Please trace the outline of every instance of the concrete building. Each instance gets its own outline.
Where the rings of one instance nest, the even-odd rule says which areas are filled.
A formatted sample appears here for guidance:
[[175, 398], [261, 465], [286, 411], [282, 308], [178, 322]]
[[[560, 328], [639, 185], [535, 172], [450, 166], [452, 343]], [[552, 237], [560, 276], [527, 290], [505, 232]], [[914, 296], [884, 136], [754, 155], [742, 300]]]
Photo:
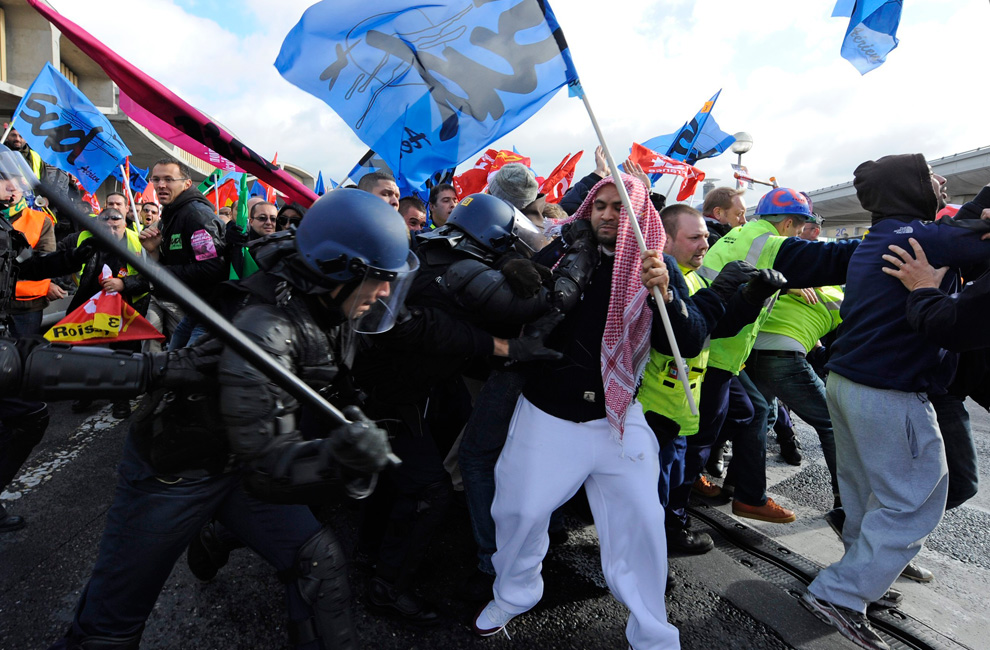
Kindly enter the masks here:
[[[119, 108], [117, 87], [97, 64], [66, 38], [24, 0], [0, 0], [0, 119], [8, 121], [29, 87], [47, 61], [51, 63], [89, 98], [91, 102], [107, 116], [132, 153], [131, 163], [143, 169], [165, 156], [172, 156], [185, 162], [192, 169], [194, 181], [199, 182], [213, 170], [212, 166], [155, 135], [123, 113]], [[290, 165], [280, 165], [310, 188], [315, 186], [315, 176], [300, 168]], [[102, 202], [107, 192], [117, 189], [117, 182], [111, 177], [96, 194]]]

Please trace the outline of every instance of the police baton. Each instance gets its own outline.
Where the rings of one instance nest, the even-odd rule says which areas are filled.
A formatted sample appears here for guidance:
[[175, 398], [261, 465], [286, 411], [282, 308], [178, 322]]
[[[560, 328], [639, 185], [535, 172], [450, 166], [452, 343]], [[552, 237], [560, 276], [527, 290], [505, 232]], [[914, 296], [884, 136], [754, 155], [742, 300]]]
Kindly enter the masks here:
[[[194, 293], [164, 267], [150, 258], [137, 255], [102, 229], [93, 227], [94, 219], [84, 215], [45, 181], [40, 181], [37, 186], [61, 216], [68, 216], [79, 228], [89, 231], [100, 245], [114, 252], [117, 256], [153, 282], [155, 287], [162, 290], [180, 304], [187, 313], [195, 316], [212, 331], [217, 338], [251, 363], [269, 379], [301, 402], [308, 405], [337, 424], [350, 424], [343, 413], [326, 400], [322, 396], [240, 332], [227, 320], [201, 298]], [[402, 461], [389, 450], [389, 462], [395, 466]]]

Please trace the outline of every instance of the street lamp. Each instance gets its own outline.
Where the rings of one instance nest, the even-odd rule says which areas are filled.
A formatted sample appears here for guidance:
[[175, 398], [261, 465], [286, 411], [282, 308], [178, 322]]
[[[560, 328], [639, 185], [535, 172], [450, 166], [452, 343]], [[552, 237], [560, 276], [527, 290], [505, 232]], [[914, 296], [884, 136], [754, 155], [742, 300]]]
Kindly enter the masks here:
[[753, 138], [748, 132], [739, 132], [734, 134], [735, 141], [730, 148], [732, 152], [737, 154], [737, 163], [740, 167], [741, 165], [742, 154], [750, 151], [753, 145]]

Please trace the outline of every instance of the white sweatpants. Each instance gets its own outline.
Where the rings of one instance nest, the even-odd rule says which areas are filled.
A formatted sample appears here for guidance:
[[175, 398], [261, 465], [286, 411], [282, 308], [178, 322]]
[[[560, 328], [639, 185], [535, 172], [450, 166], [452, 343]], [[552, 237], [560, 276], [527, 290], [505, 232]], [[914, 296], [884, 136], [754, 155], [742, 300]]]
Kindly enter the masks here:
[[599, 537], [604, 577], [614, 596], [631, 610], [625, 634], [633, 650], [674, 650], [680, 648], [678, 630], [667, 622], [664, 598], [667, 572], [666, 541], [657, 487], [659, 476], [659, 447], [655, 436], [645, 421], [640, 403], [634, 402], [629, 407], [622, 445], [611, 439], [607, 419], [578, 423], [552, 417], [520, 396], [495, 473], [496, 491], [492, 508], [498, 549], [492, 559], [497, 575], [494, 585], [495, 603], [505, 611], [516, 615], [536, 606], [543, 594], [542, 563], [549, 546], [548, 526], [551, 513], [569, 499], [584, 484]]

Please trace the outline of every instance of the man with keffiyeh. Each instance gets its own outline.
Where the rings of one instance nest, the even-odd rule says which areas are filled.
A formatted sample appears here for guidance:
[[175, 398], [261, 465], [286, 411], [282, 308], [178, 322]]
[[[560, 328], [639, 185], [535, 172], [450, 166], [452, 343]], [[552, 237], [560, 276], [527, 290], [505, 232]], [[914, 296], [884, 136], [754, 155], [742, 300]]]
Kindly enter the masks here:
[[[705, 289], [691, 297], [677, 265], [669, 257], [665, 267], [667, 286], [660, 288], [666, 304], [657, 306], [641, 282], [641, 256], [612, 176], [596, 184], [573, 218], [589, 220], [602, 253], [599, 264], [578, 303], [546, 339], [546, 346], [562, 352], [562, 360], [534, 363], [514, 413], [508, 437], [496, 469], [496, 492], [492, 512], [496, 525], [497, 551], [492, 559], [496, 572], [493, 600], [477, 615], [474, 632], [487, 637], [503, 629], [510, 619], [534, 607], [542, 596], [541, 563], [549, 546], [548, 527], [550, 514], [584, 485], [599, 535], [605, 578], [615, 597], [631, 609], [626, 636], [634, 649], [679, 648], [678, 631], [666, 621], [664, 592], [667, 569], [663, 514], [657, 491], [659, 472], [658, 443], [633, 395], [651, 348], [671, 353], [657, 309], [667, 309], [682, 356], [692, 357], [701, 351], [707, 331], [725, 311], [719, 296]], [[663, 227], [642, 183], [631, 176], [621, 175], [649, 249], [663, 250]]]

